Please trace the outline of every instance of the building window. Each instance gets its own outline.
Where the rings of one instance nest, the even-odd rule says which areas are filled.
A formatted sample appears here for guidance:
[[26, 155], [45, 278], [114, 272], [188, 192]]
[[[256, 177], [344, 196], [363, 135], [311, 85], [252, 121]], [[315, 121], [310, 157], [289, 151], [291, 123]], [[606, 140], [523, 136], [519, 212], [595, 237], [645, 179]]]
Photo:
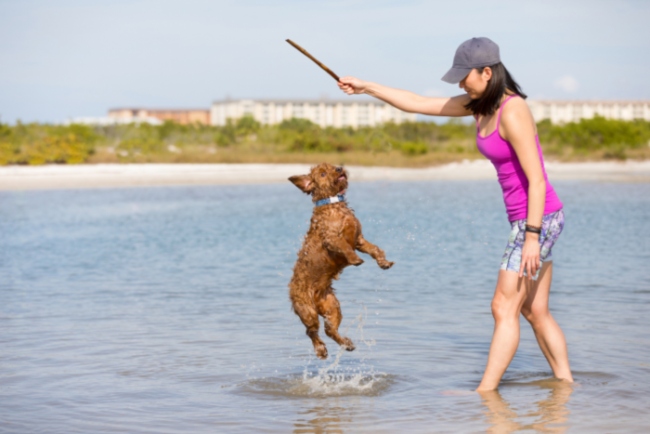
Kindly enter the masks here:
[[634, 112], [634, 118], [643, 118], [644, 116], [644, 109], [643, 105], [637, 104], [639, 105], [635, 105], [633, 110]]
[[358, 109], [359, 116], [358, 119], [358, 124], [361, 125], [368, 125], [369, 123], [369, 105], [360, 105]]
[[264, 124], [268, 124], [270, 121], [270, 113], [269, 106], [268, 104], [264, 104], [262, 107], [262, 123]]

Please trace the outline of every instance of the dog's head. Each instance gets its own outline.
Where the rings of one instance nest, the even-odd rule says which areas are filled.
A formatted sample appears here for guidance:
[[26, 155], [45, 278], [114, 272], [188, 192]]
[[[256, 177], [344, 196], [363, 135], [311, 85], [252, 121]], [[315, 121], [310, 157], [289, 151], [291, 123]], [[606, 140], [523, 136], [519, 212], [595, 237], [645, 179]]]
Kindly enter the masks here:
[[341, 166], [337, 167], [327, 163], [322, 163], [311, 168], [310, 173], [306, 175], [298, 175], [290, 177], [289, 180], [301, 190], [305, 193], [311, 195], [314, 201], [330, 197], [344, 193], [348, 186], [348, 176], [346, 171]]

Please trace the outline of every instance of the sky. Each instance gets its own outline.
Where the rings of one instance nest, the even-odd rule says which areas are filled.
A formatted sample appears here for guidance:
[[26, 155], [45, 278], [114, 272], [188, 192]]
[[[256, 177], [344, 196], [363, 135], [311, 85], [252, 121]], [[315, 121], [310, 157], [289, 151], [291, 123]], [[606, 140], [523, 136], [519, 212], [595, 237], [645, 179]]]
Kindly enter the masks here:
[[337, 1], [299, 0], [173, 0], [0, 0], [0, 122], [58, 122], [80, 116], [105, 116], [111, 107], [181, 108], [209, 108], [213, 101], [227, 98], [351, 98], [340, 92], [333, 79], [284, 41], [288, 38], [298, 43], [341, 76], [349, 75], [430, 96], [450, 96], [462, 93], [458, 87], [439, 80], [451, 66], [455, 50], [465, 39], [486, 35], [500, 46], [502, 61], [531, 99], [590, 100], [650, 100], [650, 0], [578, 0], [476, 1], [358, 0]]

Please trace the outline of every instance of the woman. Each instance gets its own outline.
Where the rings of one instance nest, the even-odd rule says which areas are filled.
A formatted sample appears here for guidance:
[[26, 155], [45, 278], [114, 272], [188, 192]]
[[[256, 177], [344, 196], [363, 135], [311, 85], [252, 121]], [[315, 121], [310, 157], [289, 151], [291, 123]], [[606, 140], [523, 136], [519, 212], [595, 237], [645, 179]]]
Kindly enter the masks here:
[[476, 120], [478, 150], [494, 163], [503, 192], [506, 209], [512, 228], [500, 270], [492, 303], [492, 311], [495, 323], [486, 369], [477, 391], [495, 390], [515, 354], [519, 341], [519, 318], [520, 312], [532, 326], [540, 348], [557, 378], [573, 382], [564, 334], [550, 313], [548, 305], [552, 276], [552, 262], [551, 249], [563, 228], [564, 220], [562, 205], [549, 182], [545, 171], [535, 123], [525, 101], [526, 96], [501, 63], [498, 46], [487, 38], [473, 38], [460, 45], [455, 54], [453, 66], [442, 79], [450, 83], [457, 83], [466, 94], [448, 98], [431, 98], [350, 77], [342, 77], [337, 85], [347, 94], [367, 94], [384, 101], [404, 111], [436, 116], [474, 116]]

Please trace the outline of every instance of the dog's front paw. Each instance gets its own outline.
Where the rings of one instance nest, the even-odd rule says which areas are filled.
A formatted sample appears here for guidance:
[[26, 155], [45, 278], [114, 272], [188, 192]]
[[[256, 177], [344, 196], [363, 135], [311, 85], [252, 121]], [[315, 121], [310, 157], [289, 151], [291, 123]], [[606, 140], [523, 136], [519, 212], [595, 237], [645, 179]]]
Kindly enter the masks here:
[[357, 256], [357, 257], [351, 260], [350, 263], [351, 265], [358, 266], [364, 263], [364, 260]]
[[394, 264], [395, 263], [390, 261], [384, 260], [380, 260], [382, 261], [377, 261], [379, 266], [383, 269], [387, 269], [391, 268]]

